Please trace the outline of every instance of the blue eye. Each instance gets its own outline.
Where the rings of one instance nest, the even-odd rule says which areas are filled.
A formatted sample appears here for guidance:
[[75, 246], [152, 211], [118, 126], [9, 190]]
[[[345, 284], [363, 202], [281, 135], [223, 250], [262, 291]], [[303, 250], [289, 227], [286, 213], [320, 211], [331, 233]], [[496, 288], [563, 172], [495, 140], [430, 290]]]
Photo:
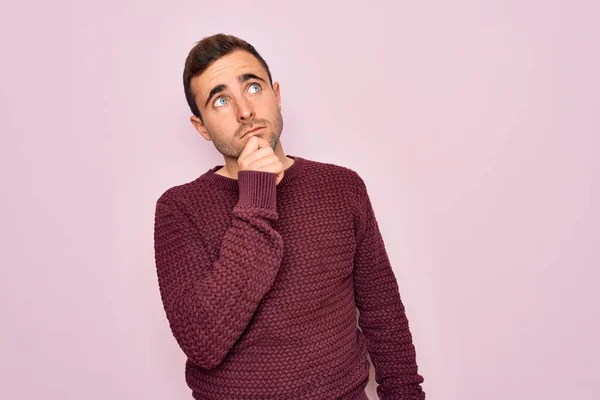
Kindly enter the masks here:
[[225, 100], [225, 98], [221, 97], [220, 97], [216, 100], [215, 105], [218, 107], [222, 106], [223, 105], [225, 104], [223, 103], [219, 104], [219, 100]]
[[252, 84], [251, 87], [255, 86], [256, 87], [259, 89], [260, 89], [260, 85], [259, 85], [255, 83], [256, 84]]

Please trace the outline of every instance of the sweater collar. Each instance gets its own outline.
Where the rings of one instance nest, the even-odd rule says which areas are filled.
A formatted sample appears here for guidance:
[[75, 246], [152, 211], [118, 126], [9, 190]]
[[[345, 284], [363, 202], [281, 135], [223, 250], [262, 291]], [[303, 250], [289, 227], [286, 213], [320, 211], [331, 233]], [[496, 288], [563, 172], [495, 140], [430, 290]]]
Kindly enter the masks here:
[[[210, 184], [216, 186], [230, 190], [238, 190], [238, 183], [237, 179], [223, 176], [216, 173], [214, 173], [224, 165], [220, 164], [213, 167], [206, 171], [200, 178], [203, 179]], [[306, 163], [306, 160], [298, 156], [287, 154], [287, 157], [291, 158], [295, 161], [291, 166], [284, 170], [284, 176], [280, 183], [276, 187], [284, 187], [286, 184], [302, 174]]]

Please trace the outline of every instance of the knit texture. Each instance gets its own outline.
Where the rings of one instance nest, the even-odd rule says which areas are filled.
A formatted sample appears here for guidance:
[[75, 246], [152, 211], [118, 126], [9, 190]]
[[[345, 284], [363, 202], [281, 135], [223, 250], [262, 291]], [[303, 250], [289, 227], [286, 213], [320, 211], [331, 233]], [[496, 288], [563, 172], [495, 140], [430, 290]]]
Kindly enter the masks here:
[[408, 322], [364, 180], [349, 168], [287, 155], [295, 161], [285, 172], [283, 180], [276, 186], [276, 174], [262, 171], [239, 171], [238, 180], [215, 174], [221, 165], [215, 166], [193, 181], [167, 189], [156, 202], [154, 241], [156, 267], [161, 298], [172, 333], [186, 356], [185, 377], [194, 399], [295, 399], [367, 399], [364, 389], [368, 382], [370, 367], [368, 353], [374, 364], [379, 399], [425, 400]]

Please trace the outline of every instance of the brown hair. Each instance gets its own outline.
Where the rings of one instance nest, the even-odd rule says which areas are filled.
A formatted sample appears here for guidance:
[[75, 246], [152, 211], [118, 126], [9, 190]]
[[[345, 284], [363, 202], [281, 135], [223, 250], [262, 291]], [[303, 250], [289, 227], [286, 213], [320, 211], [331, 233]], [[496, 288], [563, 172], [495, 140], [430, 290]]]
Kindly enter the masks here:
[[202, 39], [191, 49], [186, 59], [183, 75], [183, 80], [185, 96], [192, 113], [202, 121], [202, 118], [191, 87], [191, 79], [201, 74], [213, 63], [220, 58], [238, 49], [246, 51], [255, 56], [265, 69], [269, 78], [269, 82], [272, 86], [272, 77], [268, 66], [265, 61], [252, 45], [237, 37], [230, 35], [220, 33]]

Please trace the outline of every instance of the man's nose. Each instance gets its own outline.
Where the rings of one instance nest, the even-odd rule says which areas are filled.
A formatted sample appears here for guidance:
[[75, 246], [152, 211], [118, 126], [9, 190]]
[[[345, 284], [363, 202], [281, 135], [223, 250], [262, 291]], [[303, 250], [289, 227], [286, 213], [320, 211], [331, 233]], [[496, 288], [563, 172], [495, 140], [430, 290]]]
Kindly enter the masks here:
[[252, 120], [255, 116], [255, 112], [251, 102], [245, 99], [241, 99], [243, 100], [238, 101], [238, 120], [239, 122]]

